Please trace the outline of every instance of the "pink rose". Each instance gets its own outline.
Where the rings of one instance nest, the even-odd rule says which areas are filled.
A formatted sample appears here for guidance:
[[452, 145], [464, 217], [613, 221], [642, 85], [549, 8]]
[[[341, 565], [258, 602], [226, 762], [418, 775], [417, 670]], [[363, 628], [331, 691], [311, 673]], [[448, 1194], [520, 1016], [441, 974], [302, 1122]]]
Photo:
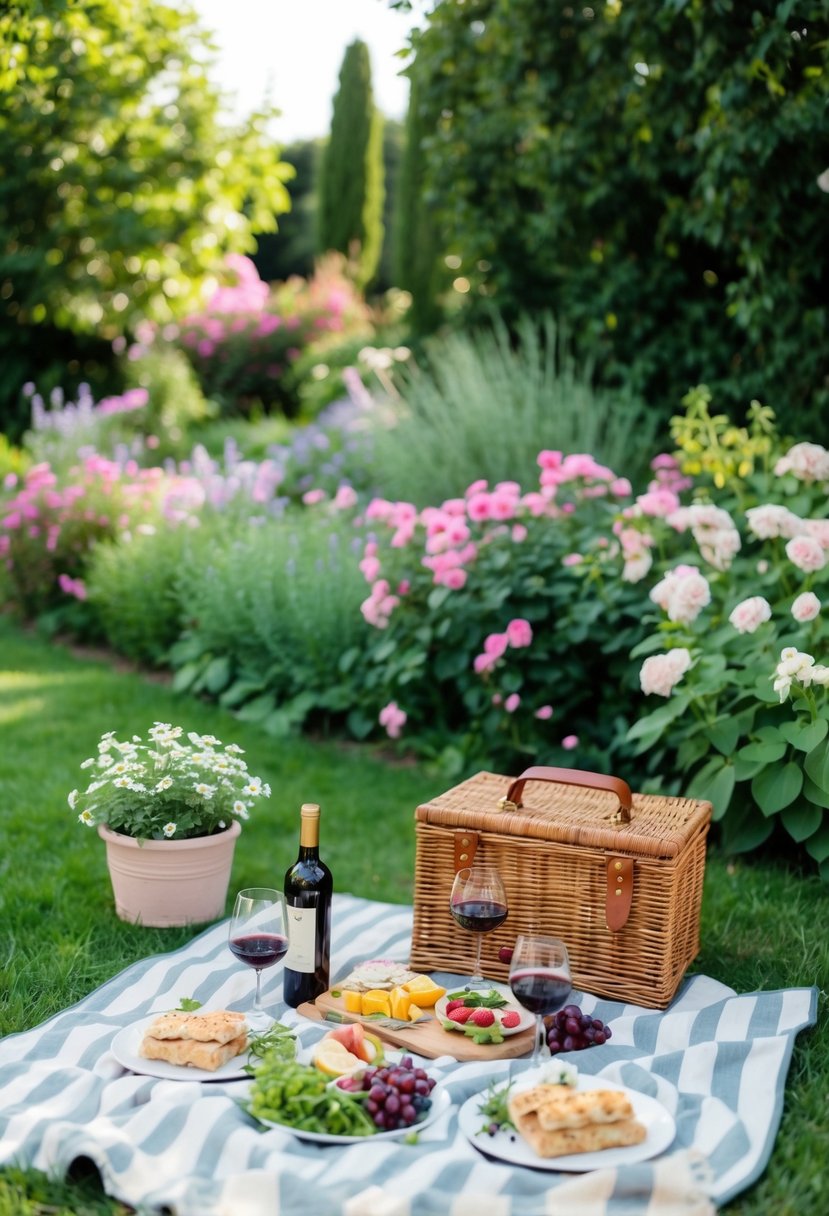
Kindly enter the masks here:
[[788, 541], [785, 547], [786, 554], [791, 562], [798, 568], [806, 573], [812, 573], [823, 568], [826, 562], [826, 555], [820, 542], [810, 535], [797, 535]]
[[741, 634], [754, 633], [760, 625], [771, 618], [771, 608], [767, 600], [761, 596], [754, 596], [741, 601], [732, 611], [729, 616], [729, 620], [733, 627]]
[[655, 694], [665, 697], [670, 696], [675, 686], [692, 664], [690, 653], [686, 648], [676, 648], [665, 653], [648, 657], [644, 662], [640, 671], [640, 684], [643, 692], [647, 695]]
[[520, 706], [520, 696], [516, 693], [509, 695], [504, 702], [504, 708], [508, 713], [512, 713]]
[[527, 647], [532, 643], [533, 635], [530, 623], [526, 620], [522, 618], [516, 618], [509, 622], [506, 629], [506, 635], [509, 645], [515, 648]]
[[389, 737], [395, 739], [399, 737], [402, 729], [407, 720], [407, 714], [397, 706], [396, 701], [391, 701], [380, 711], [378, 719], [381, 725], [384, 726]]
[[534, 716], [540, 720], [549, 720], [553, 715], [553, 708], [549, 705], [543, 705], [536, 710]]
[[573, 750], [579, 745], [579, 737], [576, 735], [567, 735], [561, 741], [561, 746], [566, 750]]
[[813, 620], [820, 614], [821, 604], [817, 596], [812, 592], [806, 592], [799, 595], [794, 601], [791, 608], [793, 618], [800, 623], [805, 623]]

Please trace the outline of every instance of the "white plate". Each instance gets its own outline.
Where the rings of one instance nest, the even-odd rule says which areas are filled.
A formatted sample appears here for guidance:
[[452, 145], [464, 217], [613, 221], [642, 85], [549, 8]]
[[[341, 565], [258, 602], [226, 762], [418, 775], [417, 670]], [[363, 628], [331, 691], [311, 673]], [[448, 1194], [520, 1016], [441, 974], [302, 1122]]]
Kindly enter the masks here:
[[[493, 1136], [481, 1130], [485, 1120], [479, 1109], [486, 1095], [480, 1092], [466, 1101], [460, 1109], [458, 1119], [460, 1128], [475, 1148], [489, 1156], [514, 1164], [550, 1171], [581, 1172], [642, 1162], [654, 1157], [668, 1148], [675, 1138], [676, 1128], [674, 1119], [665, 1107], [654, 1098], [599, 1077], [579, 1076], [576, 1088], [581, 1091], [599, 1088], [623, 1091], [632, 1104], [635, 1116], [646, 1128], [646, 1138], [640, 1144], [552, 1158], [540, 1158], [517, 1133], [500, 1131]], [[542, 1073], [530, 1073], [523, 1077], [515, 1092], [532, 1087], [541, 1079]]]
[[288, 1125], [260, 1118], [257, 1121], [266, 1126], [285, 1130], [299, 1139], [320, 1144], [339, 1145], [372, 1143], [379, 1140], [401, 1139], [412, 1133], [418, 1133], [435, 1121], [451, 1107], [452, 1103], [448, 1091], [438, 1083], [431, 1092], [432, 1104], [421, 1120], [410, 1126], [388, 1131], [377, 1132], [367, 1136], [347, 1136], [313, 1132], [295, 1128]]
[[[502, 984], [486, 982], [486, 986], [475, 990], [484, 993], [494, 989], [507, 1000], [507, 1005], [493, 1011], [497, 1021], [504, 1013], [514, 1011], [519, 1013], [521, 1020], [517, 1026], [509, 1028], [502, 1026], [502, 1032], [505, 1037], [520, 1033], [535, 1025], [535, 1017], [522, 1007], [515, 999], [509, 987]], [[435, 1015], [442, 1019], [446, 1019], [445, 1008], [450, 998], [447, 990], [447, 995], [439, 999], [435, 1005]], [[450, 992], [460, 992], [464, 985], [460, 981]], [[463, 1032], [463, 1025], [458, 1025], [458, 1032]], [[456, 1031], [446, 1031], [451, 1034]]]
[[118, 1062], [131, 1071], [140, 1074], [162, 1079], [193, 1081], [224, 1081], [248, 1076], [244, 1069], [250, 1058], [248, 1050], [244, 1052], [212, 1071], [188, 1066], [177, 1065], [164, 1061], [147, 1059], [138, 1053], [146, 1028], [160, 1015], [154, 1014], [128, 1025], [118, 1032], [113, 1039], [111, 1049]]

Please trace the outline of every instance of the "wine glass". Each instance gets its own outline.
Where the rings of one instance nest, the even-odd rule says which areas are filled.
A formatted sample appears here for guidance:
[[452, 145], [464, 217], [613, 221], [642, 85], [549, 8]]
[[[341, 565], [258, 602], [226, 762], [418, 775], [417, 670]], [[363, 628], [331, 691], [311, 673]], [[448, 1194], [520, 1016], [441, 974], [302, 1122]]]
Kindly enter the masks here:
[[456, 873], [450, 897], [450, 913], [460, 926], [476, 934], [476, 958], [474, 974], [467, 983], [467, 989], [481, 987], [485, 982], [481, 972], [481, 949], [483, 935], [499, 927], [507, 919], [508, 910], [507, 895], [497, 868], [490, 864], [481, 863], [460, 870]]
[[570, 995], [572, 985], [569, 958], [565, 944], [558, 938], [533, 934], [522, 934], [517, 937], [510, 966], [509, 982], [513, 995], [521, 1005], [536, 1017], [536, 1033], [531, 1065], [538, 1065], [541, 1059], [541, 1043], [545, 1029], [542, 1017], [561, 1009]]
[[273, 1021], [263, 1008], [261, 1001], [261, 971], [272, 966], [283, 958], [288, 949], [287, 920], [284, 896], [279, 890], [267, 888], [250, 888], [239, 891], [236, 897], [229, 927], [228, 944], [235, 957], [256, 970], [256, 987], [252, 1013], [246, 1016], [251, 1029], [264, 1029]]

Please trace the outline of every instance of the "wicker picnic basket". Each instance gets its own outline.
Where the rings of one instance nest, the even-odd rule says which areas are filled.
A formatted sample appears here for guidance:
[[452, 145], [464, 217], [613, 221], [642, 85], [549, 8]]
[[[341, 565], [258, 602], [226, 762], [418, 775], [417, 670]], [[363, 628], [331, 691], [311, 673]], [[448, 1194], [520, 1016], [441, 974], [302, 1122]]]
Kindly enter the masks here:
[[497, 865], [507, 892], [509, 910], [506, 923], [483, 939], [483, 974], [489, 979], [506, 980], [509, 966], [499, 960], [499, 948], [512, 946], [518, 934], [533, 931], [563, 938], [570, 954], [574, 988], [651, 1008], [666, 1008], [699, 948], [699, 921], [711, 803], [683, 798], [633, 794], [620, 778], [576, 770], [532, 766], [516, 779], [483, 771], [416, 809], [416, 858], [411, 965], [417, 969], [469, 973], [474, 962], [475, 936], [456, 925], [449, 911], [449, 894], [456, 871], [480, 859]]

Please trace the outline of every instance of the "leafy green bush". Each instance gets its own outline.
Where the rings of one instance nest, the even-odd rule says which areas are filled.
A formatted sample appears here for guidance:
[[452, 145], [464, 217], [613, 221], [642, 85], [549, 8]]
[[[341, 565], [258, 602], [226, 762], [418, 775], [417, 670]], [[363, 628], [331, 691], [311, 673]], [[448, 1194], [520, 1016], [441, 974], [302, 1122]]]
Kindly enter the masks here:
[[827, 14], [825, 0], [733, 2], [618, 0], [586, 7], [568, 0], [438, 1], [413, 36], [425, 172], [424, 190], [442, 230], [444, 252], [453, 256], [473, 307], [495, 303], [508, 318], [549, 307], [568, 321], [582, 351], [593, 349], [602, 381], [630, 383], [656, 407], [672, 404], [703, 378], [732, 409], [755, 397], [774, 404], [785, 430], [817, 433], [829, 396], [825, 359], [829, 304], [824, 271], [829, 257], [826, 192]]
[[145, 389], [148, 395], [147, 409], [136, 419], [138, 430], [149, 444], [149, 452], [157, 461], [166, 456], [183, 456], [192, 444], [191, 435], [217, 413], [216, 405], [206, 400], [191, 364], [183, 353], [172, 345], [152, 345], [147, 348], [138, 347], [134, 356], [123, 361], [124, 380], [128, 387]]
[[301, 726], [309, 717], [317, 723], [332, 715], [341, 716], [351, 706], [352, 692], [337, 675], [339, 657], [365, 633], [358, 606], [364, 589], [351, 546], [353, 535], [335, 516], [299, 511], [270, 522], [228, 526], [214, 540], [204, 562], [180, 570], [180, 599], [188, 607], [189, 625], [182, 640], [172, 648], [171, 659], [176, 670], [175, 687], [218, 697], [222, 704], [237, 711], [243, 720], [261, 722], [267, 732], [282, 736]]
[[213, 540], [211, 526], [206, 522], [199, 528], [140, 525], [114, 542], [97, 545], [91, 555], [86, 582], [89, 601], [96, 611], [107, 642], [118, 652], [139, 663], [158, 665], [165, 663], [170, 647], [178, 640], [189, 617], [188, 606], [180, 594], [181, 571], [187, 569], [202, 570], [208, 561]]
[[655, 441], [656, 419], [626, 393], [594, 390], [589, 366], [576, 366], [552, 318], [548, 316], [539, 325], [526, 316], [520, 323], [517, 346], [502, 321], [477, 331], [453, 333], [429, 343], [426, 367], [405, 368], [394, 377], [402, 400], [394, 412], [396, 426], [378, 425], [374, 435], [374, 479], [383, 493], [409, 500], [423, 506], [461, 493], [477, 477], [493, 483], [510, 478], [527, 479], [535, 469], [538, 450], [546, 446], [568, 452], [588, 452], [635, 480], [642, 475]]

